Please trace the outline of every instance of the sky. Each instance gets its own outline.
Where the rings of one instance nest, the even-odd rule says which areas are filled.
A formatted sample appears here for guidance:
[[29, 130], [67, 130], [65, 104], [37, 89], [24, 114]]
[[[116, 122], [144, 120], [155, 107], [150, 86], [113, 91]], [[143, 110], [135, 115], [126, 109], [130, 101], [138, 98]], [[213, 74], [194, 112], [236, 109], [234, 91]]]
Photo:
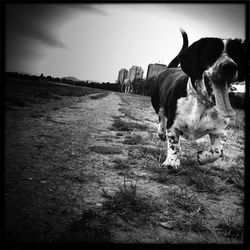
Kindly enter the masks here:
[[150, 4], [32, 4], [6, 4], [5, 15], [5, 71], [20, 72], [38, 75], [42, 73], [46, 76], [61, 77], [72, 76], [82, 80], [88, 80], [102, 82], [116, 82], [118, 75], [118, 71], [122, 68], [128, 69], [134, 65], [142, 67], [146, 77], [148, 65], [152, 63], [159, 63], [168, 64], [178, 53], [182, 45], [181, 28], [187, 32], [190, 44], [203, 37], [236, 38], [245, 39], [245, 4], [204, 4], [200, 3], [192, 4], [176, 4], [170, 3]]

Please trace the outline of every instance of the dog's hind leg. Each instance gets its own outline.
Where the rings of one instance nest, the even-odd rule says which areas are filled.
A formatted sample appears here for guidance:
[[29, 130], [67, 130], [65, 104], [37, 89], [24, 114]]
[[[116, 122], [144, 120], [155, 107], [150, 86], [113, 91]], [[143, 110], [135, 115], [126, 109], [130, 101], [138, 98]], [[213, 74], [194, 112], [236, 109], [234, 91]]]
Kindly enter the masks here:
[[167, 138], [168, 142], [167, 147], [168, 151], [167, 152], [167, 157], [163, 164], [161, 165], [164, 167], [170, 168], [176, 170], [177, 170], [180, 165], [179, 152], [180, 152], [179, 133], [176, 129], [169, 129], [167, 132]]
[[218, 134], [209, 134], [211, 142], [211, 146], [210, 150], [204, 151], [203, 150], [198, 152], [198, 160], [199, 164], [205, 164], [213, 162], [222, 157], [223, 157], [223, 147], [226, 140], [226, 132]]
[[157, 134], [162, 141], [166, 141], [166, 118], [164, 114], [164, 108], [161, 107], [159, 110], [158, 114], [159, 122]]

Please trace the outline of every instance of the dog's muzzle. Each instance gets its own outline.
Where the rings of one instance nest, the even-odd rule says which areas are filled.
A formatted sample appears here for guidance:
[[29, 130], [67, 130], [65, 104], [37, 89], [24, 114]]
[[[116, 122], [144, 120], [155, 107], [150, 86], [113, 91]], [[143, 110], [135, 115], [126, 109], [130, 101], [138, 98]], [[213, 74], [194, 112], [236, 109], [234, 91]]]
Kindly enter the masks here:
[[[234, 117], [235, 116], [235, 112], [231, 106], [228, 93], [228, 85], [231, 81], [232, 77], [233, 79], [237, 73], [237, 66], [235, 67], [231, 62], [229, 63], [222, 63], [219, 67], [221, 76], [219, 77], [217, 76], [216, 78], [209, 74], [209, 72], [206, 72], [206, 76], [209, 80], [213, 89], [213, 92], [215, 96], [216, 108], [219, 113], [226, 118]], [[234, 71], [234, 73], [231, 72]]]

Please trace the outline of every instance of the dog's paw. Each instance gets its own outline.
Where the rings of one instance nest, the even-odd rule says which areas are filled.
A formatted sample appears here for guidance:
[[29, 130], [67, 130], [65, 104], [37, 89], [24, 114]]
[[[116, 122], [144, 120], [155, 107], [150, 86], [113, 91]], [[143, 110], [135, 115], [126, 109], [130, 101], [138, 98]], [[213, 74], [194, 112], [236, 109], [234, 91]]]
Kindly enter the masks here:
[[213, 150], [211, 149], [208, 151], [204, 151], [202, 150], [197, 153], [197, 160], [200, 165], [204, 165], [209, 163], [213, 163], [214, 162], [220, 158], [224, 157], [223, 156], [223, 150], [219, 151], [218, 149]]
[[163, 162], [162, 167], [172, 170], [176, 171], [176, 169], [177, 171], [180, 165], [180, 159], [178, 158], [173, 158], [169, 157]]

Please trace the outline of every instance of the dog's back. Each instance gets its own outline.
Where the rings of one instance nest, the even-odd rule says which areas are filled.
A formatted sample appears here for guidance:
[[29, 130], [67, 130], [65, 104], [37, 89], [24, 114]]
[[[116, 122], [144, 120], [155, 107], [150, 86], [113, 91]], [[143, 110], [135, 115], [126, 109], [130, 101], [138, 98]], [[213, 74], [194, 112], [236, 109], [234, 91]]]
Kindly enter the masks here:
[[[186, 32], [182, 29], [181, 32], [183, 40], [183, 45], [180, 51], [176, 57], [169, 63], [168, 68], [164, 71], [158, 76], [154, 85], [151, 92], [151, 99], [152, 105], [155, 110], [155, 111], [158, 115], [159, 110], [161, 106], [161, 103], [166, 103], [166, 98], [170, 99], [167, 100], [173, 100], [173, 102], [177, 102], [178, 98], [186, 96], [186, 86], [183, 86], [184, 83], [186, 85], [188, 80], [188, 76], [179, 68], [177, 68], [179, 64], [179, 60], [178, 56], [184, 49], [188, 47], [188, 38]], [[173, 91], [172, 92], [172, 87], [177, 90], [178, 94], [178, 96], [172, 96]], [[173, 76], [180, 78], [180, 81], [170, 81]], [[168, 118], [167, 113], [167, 109], [166, 111], [166, 115]], [[176, 103], [174, 105], [176, 108]], [[174, 84], [174, 86], [171, 85]], [[158, 94], [161, 93], [160, 95]]]

